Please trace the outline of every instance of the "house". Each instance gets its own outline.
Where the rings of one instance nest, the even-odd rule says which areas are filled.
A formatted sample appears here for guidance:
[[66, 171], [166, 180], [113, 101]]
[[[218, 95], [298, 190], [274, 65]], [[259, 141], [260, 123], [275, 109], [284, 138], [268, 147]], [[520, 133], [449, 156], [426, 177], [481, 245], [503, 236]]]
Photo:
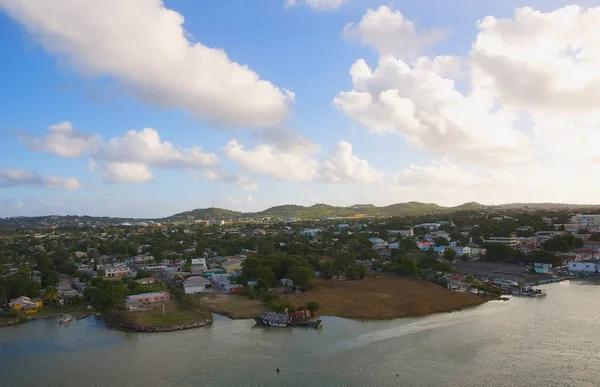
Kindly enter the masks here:
[[137, 279], [136, 282], [141, 285], [145, 285], [152, 284], [156, 282], [156, 278], [152, 277], [149, 277], [145, 278]]
[[86, 257], [88, 253], [80, 251], [77, 251], [74, 253], [77, 258], [79, 258]]
[[266, 231], [264, 229], [258, 228], [256, 229], [254, 229], [252, 233], [254, 235], [252, 236], [257, 236], [266, 235]]
[[281, 278], [283, 279], [280, 279], [281, 286], [285, 287], [289, 287], [293, 285], [293, 281], [291, 279], [285, 278]]
[[183, 283], [184, 290], [185, 294], [194, 294], [203, 293], [207, 291], [212, 291], [212, 283], [207, 279], [201, 276], [193, 276], [186, 279]]
[[299, 236], [304, 236], [313, 237], [317, 236], [322, 230], [320, 229], [305, 229], [301, 231], [300, 232]]
[[232, 259], [227, 261], [223, 263], [223, 268], [226, 273], [229, 274], [236, 270], [241, 270], [242, 268], [242, 261], [236, 259]]
[[448, 248], [450, 247], [446, 246], [436, 246], [438, 247], [434, 247], [434, 251], [437, 255], [438, 257], [442, 257], [444, 253], [444, 251]]
[[84, 272], [88, 272], [92, 269], [90, 265], [84, 264], [78, 264], [77, 267], [77, 271]]
[[441, 227], [441, 223], [421, 223], [423, 224], [419, 224], [412, 227], [415, 228], [425, 228], [431, 230], [436, 230], [440, 228]]
[[205, 258], [193, 258], [191, 261], [191, 265], [193, 269], [207, 269], [206, 260]]
[[487, 240], [484, 241], [484, 243], [491, 244], [495, 244], [506, 245], [514, 248], [518, 246], [519, 244], [518, 239], [514, 236], [510, 236], [512, 237], [491, 237]]
[[469, 256], [471, 255], [471, 251], [470, 247], [466, 246], [458, 246], [455, 245], [451, 246], [447, 246], [451, 249], [455, 251], [456, 251], [457, 255], [460, 256], [466, 255]]
[[105, 277], [108, 278], [117, 277], [121, 277], [127, 274], [131, 273], [131, 269], [128, 267], [124, 265], [107, 265], [103, 268], [105, 275]]
[[393, 242], [395, 243], [390, 243], [388, 246], [389, 249], [399, 249], [400, 245], [398, 242]]
[[161, 302], [170, 300], [170, 294], [165, 292], [149, 292], [133, 295], [127, 296], [127, 301], [135, 301], [139, 302], [143, 304]]
[[415, 235], [414, 234], [412, 227], [411, 229], [401, 230], [388, 230], [388, 235], [392, 235], [401, 236], [405, 238], [411, 237]]
[[379, 250], [385, 248], [388, 244], [387, 242], [380, 238], [374, 237], [368, 239], [372, 244], [372, 248], [376, 250]]
[[347, 224], [338, 224], [336, 227], [341, 230], [344, 229], [348, 229], [349, 227], [349, 225]]
[[421, 249], [430, 247], [430, 242], [429, 242], [426, 240], [417, 240], [417, 246]]
[[37, 309], [43, 306], [43, 302], [39, 300], [31, 300], [29, 297], [23, 296], [13, 299], [11, 299], [8, 305], [12, 309], [18, 311], [22, 311], [25, 313], [33, 313], [37, 312]]

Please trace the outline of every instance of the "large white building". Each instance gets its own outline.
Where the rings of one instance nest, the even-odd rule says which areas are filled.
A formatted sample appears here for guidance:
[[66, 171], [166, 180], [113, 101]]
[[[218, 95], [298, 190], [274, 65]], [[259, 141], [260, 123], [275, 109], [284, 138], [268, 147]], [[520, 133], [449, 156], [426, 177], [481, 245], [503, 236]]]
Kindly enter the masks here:
[[372, 248], [376, 250], [379, 250], [384, 248], [387, 247], [388, 243], [382, 239], [381, 238], [373, 237], [371, 238], [369, 238], [369, 240], [372, 244]]
[[300, 232], [300, 236], [305, 236], [314, 237], [318, 235], [322, 230], [320, 229], [305, 229], [301, 231]]
[[108, 265], [104, 267], [103, 268], [105, 275], [105, 277], [109, 278], [112, 277], [118, 277], [123, 276], [128, 274], [132, 271], [129, 267], [122, 265]]
[[510, 236], [512, 237], [491, 237], [483, 242], [493, 244], [498, 244], [507, 245], [514, 248], [518, 246], [519, 244], [518, 239], [514, 236]]
[[600, 229], [600, 214], [590, 214], [586, 215], [578, 214], [572, 217], [571, 222], [579, 227], [577, 228], [596, 230]]
[[597, 273], [598, 271], [598, 263], [592, 262], [574, 262], [570, 261], [572, 262], [568, 262], [568, 269], [569, 271], [578, 272], [582, 272]]

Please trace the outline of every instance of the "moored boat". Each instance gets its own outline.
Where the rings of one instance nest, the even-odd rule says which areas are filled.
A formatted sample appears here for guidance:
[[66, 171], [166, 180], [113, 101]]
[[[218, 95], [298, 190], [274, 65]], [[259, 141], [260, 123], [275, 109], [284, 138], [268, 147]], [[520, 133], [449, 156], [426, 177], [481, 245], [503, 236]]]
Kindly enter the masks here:
[[63, 324], [71, 322], [73, 320], [73, 316], [71, 315], [64, 315], [60, 317], [59, 324]]
[[260, 315], [255, 317], [254, 320], [258, 323], [266, 326], [275, 327], [287, 327], [289, 322], [289, 317], [287, 313], [264, 312]]
[[522, 287], [515, 291], [512, 292], [513, 296], [539, 297], [544, 296], [546, 295], [546, 290], [542, 289], [538, 289], [530, 287]]

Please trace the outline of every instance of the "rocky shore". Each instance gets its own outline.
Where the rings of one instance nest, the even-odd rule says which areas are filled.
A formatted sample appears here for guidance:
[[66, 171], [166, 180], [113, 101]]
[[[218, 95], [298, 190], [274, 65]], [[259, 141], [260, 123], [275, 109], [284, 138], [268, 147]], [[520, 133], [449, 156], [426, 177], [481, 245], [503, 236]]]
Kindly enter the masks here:
[[212, 324], [212, 319], [209, 319], [188, 324], [169, 326], [159, 326], [143, 325], [135, 323], [111, 319], [103, 318], [108, 328], [117, 329], [135, 332], [151, 333], [170, 332], [191, 329], [203, 327]]
[[18, 319], [13, 319], [15, 320], [8, 320], [0, 321], [0, 328], [2, 327], [6, 327], [20, 324], [22, 322]]

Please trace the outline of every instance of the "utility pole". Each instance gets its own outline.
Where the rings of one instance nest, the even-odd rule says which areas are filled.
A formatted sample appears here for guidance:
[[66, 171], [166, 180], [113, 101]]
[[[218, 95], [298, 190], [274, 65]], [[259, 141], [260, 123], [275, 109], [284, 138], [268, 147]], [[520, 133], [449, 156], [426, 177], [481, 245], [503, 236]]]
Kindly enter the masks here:
[[165, 309], [164, 302], [162, 305], [163, 315], [165, 315]]

